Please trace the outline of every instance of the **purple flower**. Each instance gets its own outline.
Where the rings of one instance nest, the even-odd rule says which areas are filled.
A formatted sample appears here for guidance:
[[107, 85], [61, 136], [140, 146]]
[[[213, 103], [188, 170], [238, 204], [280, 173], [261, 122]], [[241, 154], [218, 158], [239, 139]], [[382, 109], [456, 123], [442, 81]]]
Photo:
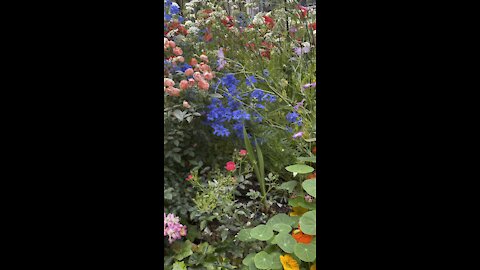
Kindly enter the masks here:
[[225, 61], [224, 57], [223, 48], [220, 48], [218, 51], [218, 57], [217, 64], [218, 62], [217, 70], [222, 70], [227, 62]]
[[299, 133], [296, 133], [291, 137], [295, 139], [303, 136], [303, 132], [297, 132]]
[[303, 85], [303, 89], [305, 89], [311, 87], [316, 88], [316, 82], [312, 82], [314, 83], [311, 83]]
[[294, 105], [294, 109], [296, 112], [299, 108], [299, 107], [304, 105], [305, 99], [301, 100], [303, 101], [297, 103], [295, 107]]

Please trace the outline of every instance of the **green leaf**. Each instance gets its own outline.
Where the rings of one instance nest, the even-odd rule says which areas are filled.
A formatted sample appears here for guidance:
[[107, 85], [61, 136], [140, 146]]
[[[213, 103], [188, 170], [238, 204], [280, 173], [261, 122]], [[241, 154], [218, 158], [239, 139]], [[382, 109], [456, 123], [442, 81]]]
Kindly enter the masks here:
[[299, 222], [302, 232], [309, 235], [316, 235], [316, 210], [314, 210], [306, 213], [300, 218]]
[[177, 110], [173, 111], [174, 116], [180, 121], [182, 121], [184, 117], [185, 113], [183, 111], [176, 109]]
[[182, 260], [187, 257], [193, 254], [192, 247], [192, 243], [188, 240], [186, 240], [183, 245], [180, 251], [173, 257], [178, 260]]
[[186, 266], [184, 262], [175, 262], [173, 265], [173, 270], [187, 270]]
[[313, 262], [316, 258], [316, 245], [309, 243], [311, 244], [296, 243], [294, 247], [294, 254], [303, 261], [308, 262]]
[[269, 226], [263, 225], [259, 225], [252, 229], [251, 229], [250, 233], [251, 237], [262, 241], [266, 241], [273, 237], [274, 234], [272, 228]]
[[310, 173], [314, 171], [314, 168], [310, 166], [302, 164], [294, 164], [296, 165], [292, 165], [285, 168], [287, 171], [295, 173], [304, 174]]
[[312, 142], [316, 141], [316, 138], [309, 138], [307, 139], [303, 139], [307, 142]]
[[248, 254], [243, 260], [242, 263], [247, 266], [248, 266], [252, 263], [254, 263], [254, 261], [253, 261], [256, 254], [257, 253], [252, 253]]
[[308, 162], [316, 163], [316, 157], [299, 157], [297, 158], [299, 161]]
[[283, 269], [283, 267], [281, 263], [280, 258], [281, 254], [278, 252], [274, 252], [270, 254], [271, 264], [270, 268], [273, 269]]
[[255, 241], [255, 239], [251, 237], [251, 235], [250, 233], [252, 229], [248, 228], [250, 229], [244, 229], [240, 230], [240, 231], [237, 235], [237, 236], [240, 241], [247, 242]]
[[294, 223], [290, 216], [289, 216], [284, 213], [279, 213], [281, 214], [278, 214], [269, 219], [266, 225], [273, 228], [274, 225], [277, 224], [285, 224], [290, 226], [294, 226]]
[[271, 259], [270, 261], [270, 256], [267, 252], [263, 251], [261, 251], [255, 255], [254, 260], [255, 266], [259, 269], [270, 269], [272, 264]]
[[302, 184], [302, 186], [307, 193], [312, 196], [316, 198], [316, 179], [307, 179], [309, 180], [305, 180]]
[[272, 229], [281, 233], [289, 233], [292, 229], [292, 227], [290, 225], [282, 223], [277, 223], [272, 226]]
[[210, 97], [215, 98], [221, 98], [219, 99], [223, 98], [223, 95], [222, 95], [218, 93], [213, 93], [215, 94], [211, 94]]
[[294, 180], [286, 182], [285, 182], [281, 184], [278, 188], [279, 189], [281, 189], [289, 191], [289, 193], [292, 193], [298, 182]]
[[279, 233], [275, 238], [275, 242], [284, 252], [289, 253], [293, 253], [296, 242], [294, 238], [288, 233]]

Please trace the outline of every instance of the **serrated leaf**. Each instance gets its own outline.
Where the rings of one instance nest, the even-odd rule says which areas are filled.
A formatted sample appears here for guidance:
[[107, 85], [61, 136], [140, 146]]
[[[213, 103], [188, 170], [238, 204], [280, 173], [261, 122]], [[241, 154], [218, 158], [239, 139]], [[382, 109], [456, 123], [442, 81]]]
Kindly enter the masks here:
[[184, 112], [180, 110], [176, 109], [177, 110], [173, 111], [174, 116], [180, 121], [182, 121], [184, 117]]
[[297, 181], [293, 180], [291, 181], [285, 182], [281, 184], [278, 188], [279, 189], [281, 189], [289, 191], [291, 194], [298, 183]]
[[305, 174], [310, 173], [314, 171], [314, 168], [310, 166], [303, 164], [294, 164], [296, 165], [292, 165], [285, 168], [288, 171], [294, 173]]
[[186, 266], [184, 262], [175, 262], [173, 265], [173, 269], [171, 270], [187, 270]]

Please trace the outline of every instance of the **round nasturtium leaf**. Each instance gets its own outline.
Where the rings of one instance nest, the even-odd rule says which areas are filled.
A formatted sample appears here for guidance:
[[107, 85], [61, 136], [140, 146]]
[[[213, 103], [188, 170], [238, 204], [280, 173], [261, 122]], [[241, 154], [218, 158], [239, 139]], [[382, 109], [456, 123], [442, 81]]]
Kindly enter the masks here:
[[299, 221], [300, 227], [302, 232], [309, 235], [316, 235], [316, 210], [314, 210], [306, 213], [301, 217]]
[[310, 180], [305, 180], [302, 184], [302, 186], [307, 193], [311, 196], [315, 197], [316, 199], [316, 179], [308, 179]]
[[253, 263], [254, 263], [253, 261], [256, 254], [257, 253], [251, 253], [247, 255], [242, 261], [243, 264], [247, 266], [248, 266]]
[[274, 252], [270, 254], [271, 265], [270, 266], [271, 269], [283, 269], [283, 267], [280, 260], [280, 257], [282, 254], [278, 252]]
[[272, 227], [272, 229], [275, 224], [285, 224], [291, 226], [295, 225], [294, 224], [292, 219], [291, 218], [291, 217], [284, 213], [279, 213], [281, 214], [278, 214], [269, 219], [266, 225]]
[[290, 225], [282, 223], [277, 223], [272, 226], [272, 229], [281, 233], [289, 233], [292, 229], [292, 227]]
[[296, 243], [295, 239], [289, 234], [287, 233], [280, 233], [275, 237], [276, 241], [276, 243], [284, 252], [289, 253], [293, 253], [294, 251], [294, 247]]
[[302, 164], [294, 164], [296, 165], [292, 165], [285, 168], [288, 171], [294, 173], [305, 174], [310, 173], [314, 171], [314, 168], [310, 166]]
[[270, 269], [272, 264], [271, 258], [269, 254], [263, 250], [255, 255], [254, 260], [255, 266], [259, 269]]
[[254, 238], [262, 241], [266, 241], [273, 237], [274, 234], [272, 228], [269, 226], [263, 225], [259, 225], [250, 230], [250, 236]]
[[250, 232], [252, 229], [248, 228], [250, 229], [244, 229], [240, 230], [240, 231], [237, 235], [237, 236], [240, 241], [247, 242], [255, 241], [255, 239], [251, 237]]
[[294, 247], [294, 253], [297, 257], [303, 261], [308, 262], [313, 262], [316, 258], [316, 245], [309, 243], [311, 244], [296, 243]]

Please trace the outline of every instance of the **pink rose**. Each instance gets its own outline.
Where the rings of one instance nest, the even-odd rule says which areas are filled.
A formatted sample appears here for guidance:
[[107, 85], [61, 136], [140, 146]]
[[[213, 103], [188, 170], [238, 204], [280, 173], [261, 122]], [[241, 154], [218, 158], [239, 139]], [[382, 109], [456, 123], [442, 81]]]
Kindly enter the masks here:
[[182, 55], [183, 54], [183, 50], [179, 47], [175, 47], [173, 50], [173, 53], [178, 56], [178, 55]]
[[203, 90], [208, 90], [209, 88], [209, 83], [202, 79], [199, 81], [198, 82], [198, 87]]
[[234, 162], [230, 161], [228, 162], [227, 162], [225, 167], [228, 171], [232, 171], [235, 170], [236, 167]]
[[187, 101], [183, 101], [183, 107], [186, 108], [190, 108], [191, 107]]
[[208, 72], [204, 73], [204, 75], [205, 79], [210, 80], [214, 77], [213, 76], [212, 73]]
[[241, 155], [239, 156], [243, 156], [247, 155], [247, 150], [243, 149], [241, 150], [240, 150], [239, 154]]
[[187, 76], [191, 76], [195, 73], [194, 72], [192, 68], [187, 68], [189, 69], [185, 70], [184, 74]]
[[201, 60], [206, 63], [208, 62], [208, 57], [206, 55], [202, 54], [200, 57]]
[[188, 81], [186, 80], [182, 80], [180, 83], [180, 89], [185, 90], [189, 87]]

